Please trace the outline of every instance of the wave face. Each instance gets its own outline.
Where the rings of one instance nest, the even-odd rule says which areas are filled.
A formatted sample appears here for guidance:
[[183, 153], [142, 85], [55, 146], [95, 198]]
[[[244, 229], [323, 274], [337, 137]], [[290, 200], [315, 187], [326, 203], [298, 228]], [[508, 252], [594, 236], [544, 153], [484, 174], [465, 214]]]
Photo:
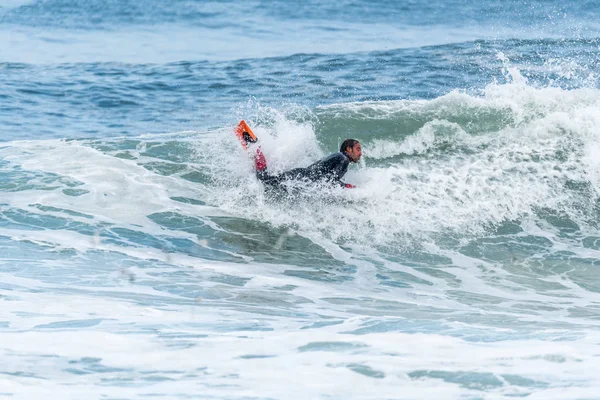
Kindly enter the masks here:
[[[597, 27], [590, 3], [527, 2], [418, 2], [358, 1], [289, 3], [285, 2], [124, 1], [12, 0], [0, 4], [0, 303], [0, 395], [39, 399], [50, 391], [62, 397], [247, 399], [498, 398], [580, 399], [597, 397], [600, 227], [600, 101]], [[233, 135], [232, 126], [244, 117], [255, 130], [272, 172], [305, 166], [336, 150], [348, 136], [362, 141], [364, 156], [344, 177], [356, 190], [307, 185], [297, 196], [270, 197], [253, 175], [252, 161]]]
[[[428, 47], [342, 54], [295, 54], [287, 56], [220, 61], [210, 60], [159, 63], [87, 62], [49, 63], [7, 62], [0, 64], [3, 106], [0, 110], [0, 128], [3, 140], [38, 138], [97, 138], [198, 130], [205, 131], [231, 125], [241, 118], [247, 118], [260, 107], [273, 107], [287, 114], [299, 108], [309, 108], [318, 118], [323, 107], [346, 103], [381, 102], [393, 100], [432, 100], [454, 91], [480, 97], [490, 84], [513, 83], [509, 70], [513, 69], [530, 87], [572, 89], [595, 88], [600, 71], [594, 55], [599, 44], [597, 39], [533, 39], [529, 40], [481, 40]], [[332, 134], [369, 128], [374, 134], [384, 136], [395, 132], [395, 121], [379, 118], [379, 124], [367, 125], [387, 108], [382, 103], [379, 111], [375, 109], [362, 120], [359, 114], [354, 120], [326, 118], [317, 124]], [[424, 121], [398, 121], [410, 130]], [[466, 122], [473, 117], [467, 113], [463, 117]], [[494, 127], [498, 128], [505, 122], [501, 119]], [[73, 48], [76, 54], [83, 49]]]

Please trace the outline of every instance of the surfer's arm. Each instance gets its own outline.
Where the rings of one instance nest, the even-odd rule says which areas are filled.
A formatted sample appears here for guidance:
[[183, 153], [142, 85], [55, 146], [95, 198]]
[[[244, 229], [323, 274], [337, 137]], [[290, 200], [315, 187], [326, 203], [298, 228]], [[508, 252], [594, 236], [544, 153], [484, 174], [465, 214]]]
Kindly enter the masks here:
[[345, 174], [347, 170], [349, 163], [348, 158], [341, 153], [337, 153], [325, 160], [325, 168], [331, 171], [331, 177], [333, 182], [340, 186], [344, 188], [355, 188], [355, 186], [351, 184], [346, 183], [341, 180]]

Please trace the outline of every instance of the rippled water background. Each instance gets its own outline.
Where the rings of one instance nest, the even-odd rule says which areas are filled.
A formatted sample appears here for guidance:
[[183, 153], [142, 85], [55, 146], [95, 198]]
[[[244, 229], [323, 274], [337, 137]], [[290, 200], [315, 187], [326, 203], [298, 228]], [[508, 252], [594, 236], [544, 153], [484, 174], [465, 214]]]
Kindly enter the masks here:
[[[0, 8], [0, 397], [36, 399], [52, 394], [59, 398], [339, 399], [464, 398], [594, 399], [600, 392], [599, 366], [600, 318], [600, 215], [600, 119], [598, 3], [590, 1], [469, 2], [453, 1], [408, 2], [348, 0], [334, 2], [147, 0], [4, 0]], [[343, 138], [354, 137], [363, 142], [364, 161], [351, 167], [346, 179], [358, 189], [307, 188], [299, 198], [272, 200], [252, 175], [252, 164], [233, 136], [231, 127], [243, 117], [256, 129], [272, 171], [304, 166], [335, 150]]]

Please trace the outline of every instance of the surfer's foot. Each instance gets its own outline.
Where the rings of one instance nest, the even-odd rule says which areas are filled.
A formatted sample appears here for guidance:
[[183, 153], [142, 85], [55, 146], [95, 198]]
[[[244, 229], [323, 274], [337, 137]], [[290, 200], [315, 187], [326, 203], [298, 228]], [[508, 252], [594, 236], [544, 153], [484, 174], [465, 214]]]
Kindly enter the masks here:
[[249, 132], [245, 131], [243, 132], [242, 133], [242, 139], [246, 145], [248, 145], [252, 143], [256, 143], [257, 140], [253, 137], [252, 136]]

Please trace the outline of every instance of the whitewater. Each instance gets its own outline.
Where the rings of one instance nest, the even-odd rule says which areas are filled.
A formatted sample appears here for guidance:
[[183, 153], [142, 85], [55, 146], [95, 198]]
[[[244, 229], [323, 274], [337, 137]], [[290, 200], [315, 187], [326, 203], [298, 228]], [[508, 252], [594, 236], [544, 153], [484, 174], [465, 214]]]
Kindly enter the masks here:
[[[600, 343], [600, 183], [598, 29], [590, 3], [576, 2], [565, 9], [559, 2], [503, 3], [487, 1], [478, 6], [463, 1], [419, 3], [345, 1], [333, 3], [244, 2], [152, 1], [144, 7], [133, 1], [13, 0], [0, 7], [0, 154], [0, 398], [56, 398], [341, 399], [598, 399]], [[252, 159], [235, 138], [233, 128], [242, 117], [254, 128], [272, 173], [308, 165], [336, 150], [348, 136], [362, 142], [363, 160], [351, 166], [344, 180], [358, 187], [352, 190], [318, 185], [305, 187], [301, 196], [272, 198], [254, 176]]]

